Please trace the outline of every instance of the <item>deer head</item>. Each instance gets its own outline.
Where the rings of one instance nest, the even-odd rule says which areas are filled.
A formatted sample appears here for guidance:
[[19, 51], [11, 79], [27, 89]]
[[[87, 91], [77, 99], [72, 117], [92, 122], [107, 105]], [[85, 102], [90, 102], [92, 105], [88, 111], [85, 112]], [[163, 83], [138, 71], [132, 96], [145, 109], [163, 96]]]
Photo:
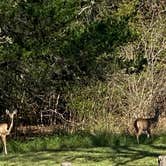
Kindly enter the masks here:
[[9, 119], [13, 119], [15, 114], [17, 114], [17, 110], [14, 110], [11, 114], [7, 108], [6, 110], [6, 114], [11, 118]]

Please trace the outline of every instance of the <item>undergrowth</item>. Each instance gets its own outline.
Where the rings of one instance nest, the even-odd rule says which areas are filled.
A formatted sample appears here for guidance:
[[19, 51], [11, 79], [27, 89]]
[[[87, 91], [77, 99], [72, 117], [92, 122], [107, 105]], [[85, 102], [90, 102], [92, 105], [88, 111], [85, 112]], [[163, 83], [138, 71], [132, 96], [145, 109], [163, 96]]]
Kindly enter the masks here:
[[[132, 146], [138, 146], [135, 136], [133, 136], [122, 134], [101, 133], [97, 133], [93, 135], [86, 133], [77, 133], [73, 134], [66, 134], [64, 135], [58, 134], [50, 136], [36, 137], [29, 137], [25, 139], [22, 140], [18, 138], [14, 140], [10, 138], [7, 142], [7, 147], [9, 152], [12, 153], [20, 153], [33, 152], [49, 150], [70, 150], [80, 148], [104, 147], [111, 147]], [[166, 144], [166, 135], [162, 135], [158, 136], [156, 135], [149, 139], [145, 138], [147, 137], [143, 135], [140, 138], [140, 144], [147, 144], [145, 145], [152, 144]], [[2, 150], [2, 146], [0, 143], [1, 148]]]

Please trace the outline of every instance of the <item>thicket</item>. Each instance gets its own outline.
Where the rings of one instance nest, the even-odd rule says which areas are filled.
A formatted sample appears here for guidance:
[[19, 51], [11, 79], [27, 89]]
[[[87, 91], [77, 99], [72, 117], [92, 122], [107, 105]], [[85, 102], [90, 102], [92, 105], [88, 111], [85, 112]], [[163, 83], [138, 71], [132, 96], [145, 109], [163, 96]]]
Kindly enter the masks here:
[[[63, 125], [71, 131], [76, 130], [86, 130], [94, 132], [97, 130], [119, 132], [132, 132], [131, 127], [134, 119], [140, 116], [148, 116], [153, 115], [153, 111], [157, 106], [162, 112], [164, 118], [166, 105], [166, 81], [165, 77], [166, 73], [166, 17], [165, 1], [147, 1], [132, 0], [118, 1], [106, 1], [70, 0], [66, 1], [58, 0], [23, 0], [8, 0], [1, 0], [0, 5], [0, 94], [0, 101], [1, 115], [6, 108], [11, 109], [17, 108], [19, 111], [18, 118], [18, 124], [23, 122], [27, 124], [40, 124], [40, 111], [50, 109], [57, 109], [58, 113], [56, 123]], [[56, 97], [60, 95], [58, 105], [56, 105]], [[159, 126], [160, 132], [165, 127]]]

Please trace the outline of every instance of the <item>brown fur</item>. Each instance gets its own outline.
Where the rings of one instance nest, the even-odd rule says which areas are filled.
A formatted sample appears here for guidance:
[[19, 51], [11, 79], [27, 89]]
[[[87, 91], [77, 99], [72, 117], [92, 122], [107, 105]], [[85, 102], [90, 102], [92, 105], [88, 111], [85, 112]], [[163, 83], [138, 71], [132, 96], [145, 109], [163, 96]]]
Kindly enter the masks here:
[[139, 137], [142, 133], [146, 133], [147, 137], [149, 138], [151, 135], [151, 129], [154, 124], [155, 126], [158, 121], [160, 113], [158, 109], [157, 111], [156, 109], [155, 114], [153, 118], [149, 118], [145, 119], [146, 118], [140, 118], [136, 119], [134, 123], [134, 127], [136, 132], [137, 141], [139, 144]]

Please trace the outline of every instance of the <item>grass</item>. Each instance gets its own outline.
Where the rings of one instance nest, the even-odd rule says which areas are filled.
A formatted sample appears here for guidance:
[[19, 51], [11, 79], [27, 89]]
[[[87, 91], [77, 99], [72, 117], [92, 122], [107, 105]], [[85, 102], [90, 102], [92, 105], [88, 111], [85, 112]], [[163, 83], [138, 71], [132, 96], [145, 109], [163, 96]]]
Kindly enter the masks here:
[[141, 144], [138, 145], [135, 138], [131, 136], [121, 135], [116, 135], [104, 133], [99, 133], [94, 136], [87, 134], [62, 135], [58, 135], [43, 137], [32, 138], [29, 140], [10, 140], [7, 145], [9, 154], [6, 156], [2, 153], [0, 156], [0, 166], [30, 166], [28, 165], [37, 166], [60, 166], [61, 161], [69, 161], [73, 163], [73, 166], [118, 166], [122, 165], [127, 166], [157, 166], [157, 157], [162, 154], [166, 154], [166, 135], [156, 136], [149, 140], [147, 140], [143, 135], [141, 138]]

